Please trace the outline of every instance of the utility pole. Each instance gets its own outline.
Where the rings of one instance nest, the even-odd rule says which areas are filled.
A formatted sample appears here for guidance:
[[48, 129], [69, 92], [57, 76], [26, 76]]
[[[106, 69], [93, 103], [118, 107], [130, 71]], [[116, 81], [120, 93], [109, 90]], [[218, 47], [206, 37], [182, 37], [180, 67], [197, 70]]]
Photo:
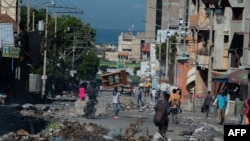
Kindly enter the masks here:
[[174, 67], [175, 65], [174, 70], [174, 85], [177, 85], [177, 76], [178, 72], [177, 74], [178, 66], [178, 58], [181, 52], [182, 51], [180, 45], [181, 47], [180, 41], [181, 43], [181, 37], [182, 31], [181, 33], [182, 29], [181, 29], [183, 22], [183, 17], [182, 19], [183, 14], [182, 16], [183, 12], [182, 13], [183, 9], [182, 11], [183, 6], [181, 1], [180, 5], [179, 18], [179, 36], [178, 40], [179, 44], [175, 46], [178, 47], [175, 57], [175, 62]]
[[165, 73], [166, 81], [170, 82], [169, 81], [168, 71], [169, 69], [169, 37], [171, 36], [168, 35], [169, 33], [170, 22], [171, 8], [171, 2], [172, 4], [171, 0], [168, 0], [168, 15], [167, 20], [168, 18], [167, 22], [168, 21], [167, 25], [167, 36], [166, 51], [166, 75]]
[[209, 53], [208, 72], [207, 85], [207, 91], [211, 91], [212, 75], [211, 77], [212, 65], [212, 53], [213, 49], [212, 51], [213, 43], [213, 34], [212, 36], [213, 32], [213, 10], [214, 9], [210, 8], [210, 13], [209, 22], [210, 26], [209, 33], [209, 48], [208, 52], [209, 50], [208, 54]]
[[46, 8], [46, 14], [45, 29], [45, 36], [44, 41], [45, 39], [44, 44], [44, 56], [43, 60], [44, 58], [43, 63], [43, 72], [42, 81], [43, 79], [42, 84], [42, 98], [45, 96], [46, 84], [47, 75], [46, 74], [47, 58], [47, 43], [48, 27], [48, 5]]
[[[27, 29], [30, 29], [29, 24], [30, 26], [30, 2], [29, 1], [31, 0], [26, 0], [28, 1], [27, 4]], [[33, 9], [32, 14], [32, 31], [35, 31], [35, 13]], [[42, 5], [47, 3], [53, 5], [51, 6], [55, 6], [55, 2], [54, 4], [53, 0], [50, 2], [43, 2], [35, 5], [33, 8], [36, 8]]]
[[27, 0], [27, 31], [31, 30], [30, 29], [30, 0]]
[[19, 27], [21, 19], [21, 4], [20, 0], [17, 0], [18, 8], [18, 13], [17, 22], [18, 20], [17, 24], [18, 22], [17, 29], [17, 33], [20, 33], [20, 27]]
[[[55, 13], [55, 18], [54, 16], [55, 20], [54, 34], [54, 38], [56, 39], [57, 33], [57, 16], [58, 18], [57, 14], [60, 13], [70, 13], [79, 14], [83, 14], [83, 11], [58, 11], [56, 12]], [[72, 70], [74, 67], [74, 59], [75, 61], [74, 57], [75, 59], [75, 55], [74, 52], [75, 54], [76, 40], [76, 36], [75, 38], [76, 34], [76, 30], [74, 30], [74, 47], [72, 49], [73, 55], [72, 59], [73, 57], [72, 62]], [[74, 9], [76, 8], [66, 7], [68, 8], [64, 7], [63, 8], [70, 9]], [[62, 56], [64, 57], [60, 56], [60, 57], [65, 58], [65, 55]], [[56, 43], [54, 46], [56, 47]], [[63, 54], [62, 52], [61, 54]]]
[[159, 41], [160, 39], [159, 43], [160, 41], [159, 52], [159, 66], [161, 63], [161, 32], [160, 34], [160, 38]]
[[72, 62], [72, 68], [74, 71], [74, 67], [75, 55], [76, 41], [77, 36], [76, 38], [77, 33], [76, 35], [76, 28], [78, 27], [74, 27], [74, 45], [72, 49], [73, 53]]

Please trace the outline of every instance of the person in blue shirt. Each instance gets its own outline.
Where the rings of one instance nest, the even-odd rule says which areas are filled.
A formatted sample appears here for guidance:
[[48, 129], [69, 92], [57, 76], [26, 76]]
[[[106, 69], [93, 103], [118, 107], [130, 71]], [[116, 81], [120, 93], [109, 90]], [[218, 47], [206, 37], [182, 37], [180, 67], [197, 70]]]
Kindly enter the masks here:
[[219, 93], [218, 93], [216, 98], [217, 102], [218, 114], [219, 124], [223, 125], [225, 120], [225, 111], [227, 106], [228, 100], [226, 92], [224, 90], [220, 90]]

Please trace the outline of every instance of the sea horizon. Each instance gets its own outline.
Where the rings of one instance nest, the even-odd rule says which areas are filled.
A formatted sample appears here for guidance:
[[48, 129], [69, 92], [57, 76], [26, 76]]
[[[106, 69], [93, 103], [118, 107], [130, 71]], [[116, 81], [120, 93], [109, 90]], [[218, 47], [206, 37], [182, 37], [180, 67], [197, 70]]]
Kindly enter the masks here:
[[[121, 33], [124, 32], [128, 32], [128, 30], [116, 29], [103, 29], [99, 28], [97, 29], [96, 30], [96, 42], [94, 43], [99, 44], [108, 44], [116, 46], [118, 46], [118, 39]], [[133, 30], [135, 31], [132, 31], [135, 36], [137, 33], [138, 32], [145, 32], [143, 31], [139, 31]]]

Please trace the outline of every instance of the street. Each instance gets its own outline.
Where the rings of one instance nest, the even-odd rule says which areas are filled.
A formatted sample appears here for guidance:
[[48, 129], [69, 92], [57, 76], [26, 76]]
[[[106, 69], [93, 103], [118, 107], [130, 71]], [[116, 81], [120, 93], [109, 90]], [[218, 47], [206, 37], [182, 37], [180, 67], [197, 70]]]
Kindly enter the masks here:
[[[191, 132], [193, 132], [197, 129], [200, 128], [204, 128], [204, 132], [197, 134], [201, 140], [212, 140], [213, 138], [217, 138], [217, 140], [223, 140], [223, 129], [222, 131], [223, 127], [222, 125], [218, 126], [216, 125], [215, 129], [210, 126], [210, 124], [217, 124], [216, 120], [215, 122], [215, 117], [209, 117], [208, 119], [204, 119], [204, 115], [198, 111], [194, 113], [193, 112], [183, 111], [183, 113], [179, 115], [180, 119], [180, 123], [179, 124], [175, 124], [172, 122], [171, 115], [169, 117], [170, 119], [168, 133], [168, 137], [173, 141], [189, 140], [191, 137]], [[109, 116], [105, 118], [92, 119], [88, 119], [82, 118], [78, 120], [83, 121], [92, 122], [111, 128], [115, 128], [119, 129], [118, 128], [122, 129], [122, 132], [129, 127], [129, 124], [132, 123], [136, 122], [138, 118], [143, 120], [143, 128], [148, 129], [148, 135], [153, 136], [157, 130], [157, 127], [154, 125], [153, 120], [154, 112], [152, 109], [148, 111], [132, 110], [124, 110], [120, 111], [118, 120], [113, 119], [113, 112], [111, 107], [109, 110], [108, 108], [108, 114]], [[103, 93], [96, 98], [100, 101], [105, 101], [108, 103], [112, 102], [112, 95], [111, 91], [103, 91]], [[148, 100], [149, 102], [151, 97], [147, 97], [143, 99], [145, 100], [147, 105]], [[133, 102], [136, 103], [136, 97], [132, 97]], [[123, 97], [130, 97], [125, 95], [121, 95], [121, 99]], [[184, 108], [187, 105], [183, 105]], [[199, 109], [201, 108], [196, 108]]]
[[[67, 98], [57, 99], [51, 103], [43, 104], [35, 104], [35, 108], [37, 112], [32, 111], [34, 108], [25, 110], [21, 110], [20, 113], [25, 114], [27, 118], [18, 118], [17, 116], [18, 112], [14, 112], [21, 108], [19, 108], [12, 105], [7, 105], [1, 106], [2, 111], [1, 116], [2, 117], [1, 124], [4, 128], [1, 129], [1, 136], [5, 134], [10, 136], [9, 132], [15, 133], [18, 129], [28, 129], [27, 131], [33, 134], [31, 128], [35, 129], [33, 132], [38, 135], [37, 133], [41, 132], [42, 128], [39, 130], [36, 125], [42, 124], [41, 121], [46, 122], [48, 118], [53, 121], [56, 119], [62, 125], [64, 120], [73, 122], [79, 122], [82, 126], [85, 123], [94, 123], [101, 126], [111, 130], [117, 134], [115, 135], [121, 135], [123, 136], [129, 132], [139, 137], [144, 136], [151, 138], [156, 133], [157, 129], [153, 122], [154, 110], [152, 109], [153, 105], [149, 96], [145, 98], [144, 97], [145, 105], [149, 105], [149, 109], [142, 108], [138, 109], [126, 108], [122, 109], [119, 113], [119, 119], [114, 119], [112, 103], [112, 92], [104, 90], [102, 94], [98, 95], [98, 103], [95, 107], [97, 110], [96, 117], [92, 119], [88, 119], [85, 117], [78, 114], [76, 106], [78, 100], [76, 101], [71, 99], [66, 101]], [[224, 133], [223, 125], [218, 125], [214, 115], [209, 115], [210, 118], [204, 119], [204, 114], [199, 111], [200, 107], [196, 107], [197, 111], [193, 112], [186, 109], [193, 109], [187, 104], [182, 104], [183, 113], [178, 115], [180, 119], [178, 124], [174, 124], [170, 115], [170, 120], [167, 135], [170, 141], [176, 141], [194, 141], [198, 140], [202, 141], [209, 140], [219, 141], [223, 141], [223, 131]], [[225, 124], [232, 124], [236, 123], [235, 117], [226, 116], [226, 120]], [[128, 99], [132, 100], [133, 103], [136, 103], [136, 97], [132, 97], [125, 95], [121, 95], [121, 100]], [[33, 126], [30, 125], [30, 121], [32, 118]], [[7, 109], [12, 107], [12, 111], [8, 111]], [[82, 111], [84, 109], [78, 109]], [[68, 135], [66, 134], [60, 134], [63, 135]], [[40, 120], [37, 119], [44, 119]]]

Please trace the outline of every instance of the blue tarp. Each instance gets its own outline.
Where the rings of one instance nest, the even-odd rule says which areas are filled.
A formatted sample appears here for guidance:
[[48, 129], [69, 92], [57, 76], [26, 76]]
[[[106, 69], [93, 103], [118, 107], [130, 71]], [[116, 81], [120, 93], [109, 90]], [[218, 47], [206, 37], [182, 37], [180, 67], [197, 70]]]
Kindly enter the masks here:
[[216, 76], [212, 78], [212, 81], [215, 82], [222, 82], [227, 83], [228, 81], [229, 74], [221, 74], [223, 75]]

